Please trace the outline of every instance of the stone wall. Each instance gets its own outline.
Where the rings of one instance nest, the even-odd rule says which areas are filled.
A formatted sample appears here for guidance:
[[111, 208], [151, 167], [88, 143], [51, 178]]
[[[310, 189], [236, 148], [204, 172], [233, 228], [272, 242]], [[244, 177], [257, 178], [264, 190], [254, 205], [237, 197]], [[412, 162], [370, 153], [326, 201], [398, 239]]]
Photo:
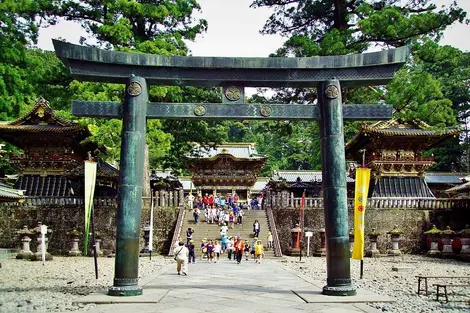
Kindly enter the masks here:
[[[40, 221], [54, 231], [48, 235], [49, 239], [49, 246], [48, 251], [54, 254], [66, 254], [71, 245], [66, 232], [76, 229], [83, 232], [84, 222], [84, 210], [82, 206], [66, 206], [6, 207], [0, 206], [0, 247], [7, 248], [20, 248], [20, 242], [15, 232], [20, 229], [25, 225], [29, 228], [35, 228]], [[177, 216], [177, 209], [172, 207], [159, 207], [154, 210], [154, 247], [158, 253], [167, 253], [173, 233]], [[102, 250], [107, 254], [111, 253], [115, 249], [116, 217], [116, 212], [117, 208], [112, 206], [97, 206], [95, 209], [95, 230], [100, 233], [102, 240]], [[149, 220], [150, 214], [149, 206], [145, 206], [142, 211], [141, 244], [142, 249], [144, 245], [143, 234], [143, 228]], [[35, 251], [36, 247], [36, 239], [31, 242], [32, 250]], [[83, 238], [81, 238], [79, 245], [82, 252], [83, 250]]]
[[[441, 229], [448, 225], [457, 230], [463, 229], [465, 224], [470, 222], [470, 214], [466, 213], [461, 210], [422, 210], [399, 208], [392, 209], [366, 209], [366, 226], [365, 233], [370, 232], [374, 228], [383, 235], [379, 236], [378, 241], [378, 248], [383, 254], [391, 248], [390, 236], [385, 234], [389, 231], [396, 225], [403, 229], [404, 233], [401, 238], [400, 245], [402, 252], [409, 253], [418, 253], [423, 250], [425, 242], [423, 232], [428, 229], [430, 224], [434, 223]], [[293, 208], [281, 209], [273, 209], [273, 213], [280, 240], [283, 253], [287, 253], [292, 241], [291, 229], [299, 222], [299, 209], [291, 209]], [[320, 239], [317, 230], [324, 227], [324, 218], [323, 209], [309, 208], [305, 210], [304, 220], [305, 222], [305, 229], [314, 231], [314, 235], [311, 239], [310, 248], [311, 253], [320, 246]], [[353, 228], [354, 211], [349, 209], [349, 229]], [[303, 244], [305, 251], [307, 246], [307, 239], [303, 237]], [[369, 247], [369, 242], [366, 236], [365, 248]]]

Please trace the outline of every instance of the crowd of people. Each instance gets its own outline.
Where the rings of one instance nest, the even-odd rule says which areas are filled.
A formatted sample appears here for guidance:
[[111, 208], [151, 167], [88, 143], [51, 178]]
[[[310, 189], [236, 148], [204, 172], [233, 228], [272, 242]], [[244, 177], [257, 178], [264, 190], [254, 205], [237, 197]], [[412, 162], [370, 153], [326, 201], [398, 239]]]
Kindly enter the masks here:
[[[235, 224], [243, 224], [243, 218], [245, 210], [258, 209], [260, 201], [258, 200], [240, 204], [237, 195], [224, 198], [205, 195], [205, 197], [199, 197], [193, 200], [189, 200], [193, 210], [193, 214], [195, 225], [200, 222], [199, 218], [202, 213], [207, 223], [218, 224], [220, 229], [218, 238], [212, 239], [204, 238], [197, 248], [193, 238], [194, 231], [191, 227], [186, 230], [186, 243], [182, 242], [177, 243], [174, 248], [173, 253], [177, 262], [177, 270], [178, 274], [187, 275], [187, 264], [196, 262], [196, 254], [200, 254], [200, 260], [207, 260], [208, 263], [218, 263], [225, 254], [228, 260], [233, 260], [240, 264], [244, 257], [246, 261], [253, 259], [257, 264], [261, 264], [261, 261], [264, 256], [265, 247], [259, 238], [261, 229], [260, 223], [256, 219], [253, 224], [253, 240], [245, 240], [238, 236], [231, 236], [228, 234]], [[267, 232], [266, 240], [268, 249], [273, 249], [273, 237], [271, 232]]]
[[256, 197], [252, 199], [249, 199], [245, 202], [239, 202], [239, 198], [236, 194], [223, 197], [220, 195], [216, 196], [207, 194], [203, 197], [199, 194], [196, 198], [190, 193], [187, 197], [187, 206], [193, 210], [193, 215], [195, 224], [198, 224], [200, 219], [201, 214], [204, 214], [205, 218], [208, 223], [218, 223], [220, 227], [223, 223], [227, 224], [230, 229], [232, 229], [234, 224], [242, 224], [243, 220], [244, 210], [259, 209], [261, 208], [262, 201], [262, 197]]

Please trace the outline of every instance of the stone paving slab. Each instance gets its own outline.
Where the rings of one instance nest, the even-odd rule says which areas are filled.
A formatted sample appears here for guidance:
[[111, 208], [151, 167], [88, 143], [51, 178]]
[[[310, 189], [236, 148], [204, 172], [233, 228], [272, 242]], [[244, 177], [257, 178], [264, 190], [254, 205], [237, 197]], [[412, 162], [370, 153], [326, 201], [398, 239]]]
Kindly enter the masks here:
[[293, 290], [294, 293], [303, 299], [306, 303], [359, 303], [382, 302], [394, 302], [394, 300], [387, 296], [379, 295], [366, 290], [358, 289], [356, 296], [346, 296], [340, 297], [323, 295], [321, 290]]
[[[212, 312], [235, 313], [246, 312], [269, 313], [302, 313], [309, 312], [332, 313], [375, 313], [380, 311], [368, 306], [348, 303], [336, 303], [340, 300], [349, 299], [348, 302], [363, 301], [361, 297], [375, 295], [372, 293], [359, 291], [359, 296], [351, 297], [340, 297], [324, 296], [319, 293], [324, 283], [319, 280], [306, 279], [272, 260], [264, 260], [260, 266], [251, 260], [238, 264], [232, 261], [222, 260], [218, 263], [209, 263], [203, 260], [189, 265], [188, 276], [177, 275], [175, 264], [168, 265], [153, 277], [146, 277], [141, 280], [143, 288], [143, 295], [136, 297], [110, 297], [103, 293], [94, 296], [90, 295], [82, 299], [96, 300], [96, 303], [114, 303], [112, 304], [101, 304], [91, 309], [89, 313], [124, 313], [131, 312], [187, 313]], [[325, 297], [324, 301], [312, 302], [316, 297]], [[378, 299], [374, 296], [373, 302]]]
[[157, 303], [164, 297], [165, 297], [169, 290], [159, 290], [156, 289], [152, 290], [147, 290], [142, 296], [126, 297], [108, 296], [107, 291], [103, 291], [89, 294], [80, 299], [77, 303], [91, 303], [102, 304], [125, 303]]

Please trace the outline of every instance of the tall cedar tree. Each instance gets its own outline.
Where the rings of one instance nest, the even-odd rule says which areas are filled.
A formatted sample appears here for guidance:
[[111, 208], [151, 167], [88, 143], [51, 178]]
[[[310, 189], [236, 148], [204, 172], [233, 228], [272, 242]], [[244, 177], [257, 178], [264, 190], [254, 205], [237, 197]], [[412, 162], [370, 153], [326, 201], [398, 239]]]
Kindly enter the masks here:
[[[354, 0], [256, 0], [252, 4], [252, 8], [265, 7], [273, 8], [274, 12], [267, 21], [261, 31], [262, 34], [280, 34], [288, 39], [272, 56], [284, 56], [307, 57], [327, 55], [336, 55], [363, 52], [370, 48], [387, 48], [413, 44], [414, 52], [419, 50], [423, 41], [439, 41], [443, 30], [454, 22], [464, 22], [466, 13], [454, 3], [447, 7], [438, 8], [431, 0], [382, 0], [376, 1]], [[394, 105], [398, 116], [407, 119], [421, 118], [435, 126], [444, 126], [456, 124], [455, 114], [452, 110], [452, 100], [446, 99], [448, 95], [442, 92], [440, 82], [429, 73], [419, 60], [413, 62], [399, 73], [389, 88], [360, 88], [343, 90], [343, 100], [347, 103], [376, 103], [384, 100]], [[292, 103], [314, 103], [316, 96], [315, 90], [301, 90], [284, 89], [278, 90], [273, 100], [277, 102]], [[316, 154], [311, 145], [306, 145], [297, 149], [300, 161]], [[345, 132], [347, 139], [356, 133], [359, 123], [345, 123]], [[297, 162], [292, 162], [289, 167], [293, 169], [308, 169]], [[297, 142], [310, 142], [309, 138], [298, 138]], [[312, 160], [311, 164], [319, 164], [319, 160]], [[293, 123], [294, 128], [304, 126]], [[317, 137], [316, 131], [312, 136]]]

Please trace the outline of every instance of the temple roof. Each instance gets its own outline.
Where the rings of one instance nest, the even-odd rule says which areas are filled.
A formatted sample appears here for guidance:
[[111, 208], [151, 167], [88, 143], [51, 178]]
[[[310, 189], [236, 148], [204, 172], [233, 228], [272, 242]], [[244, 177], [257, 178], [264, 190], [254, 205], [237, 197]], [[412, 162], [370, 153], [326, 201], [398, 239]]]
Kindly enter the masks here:
[[[459, 134], [460, 129], [456, 128], [445, 128], [437, 131], [427, 124], [421, 121], [406, 121], [395, 118], [387, 121], [380, 121], [373, 124], [362, 124], [358, 134], [350, 141], [346, 145], [345, 149], [347, 155], [356, 154], [359, 149], [364, 149], [371, 151], [381, 149], [401, 149], [418, 150], [422, 151], [430, 148], [450, 138]], [[383, 137], [387, 138], [385, 141]]]
[[5, 184], [0, 182], [0, 202], [13, 202], [18, 201], [25, 198], [23, 191], [24, 190], [20, 190], [14, 189], [9, 186]]
[[427, 184], [460, 184], [462, 181], [462, 177], [467, 175], [463, 173], [449, 172], [426, 172], [424, 177]]
[[[315, 182], [322, 183], [322, 171], [303, 171], [291, 170], [293, 171], [285, 170], [274, 171], [272, 178], [274, 180], [284, 180], [287, 182], [292, 183], [296, 182], [300, 177], [300, 181], [305, 182]], [[355, 181], [352, 178], [347, 176], [346, 179], [349, 184]]]
[[435, 197], [422, 177], [401, 177], [393, 176], [389, 177], [385, 176], [379, 178], [372, 187], [373, 188], [372, 197], [385, 198], [405, 197], [426, 198], [435, 198]]
[[205, 159], [214, 159], [220, 155], [230, 155], [236, 159], [250, 160], [248, 159], [256, 160], [260, 160], [267, 159], [266, 155], [261, 155], [257, 153], [254, 143], [224, 143], [215, 147], [211, 147], [207, 148], [199, 146], [194, 149], [194, 153], [198, 156], [194, 158]]
[[36, 100], [34, 107], [26, 114], [14, 121], [0, 123], [0, 138], [21, 148], [26, 148], [22, 137], [26, 135], [35, 135], [51, 137], [65, 137], [79, 142], [91, 135], [91, 134], [87, 127], [67, 120], [57, 116], [54, 110], [49, 105], [48, 101], [41, 97]]

